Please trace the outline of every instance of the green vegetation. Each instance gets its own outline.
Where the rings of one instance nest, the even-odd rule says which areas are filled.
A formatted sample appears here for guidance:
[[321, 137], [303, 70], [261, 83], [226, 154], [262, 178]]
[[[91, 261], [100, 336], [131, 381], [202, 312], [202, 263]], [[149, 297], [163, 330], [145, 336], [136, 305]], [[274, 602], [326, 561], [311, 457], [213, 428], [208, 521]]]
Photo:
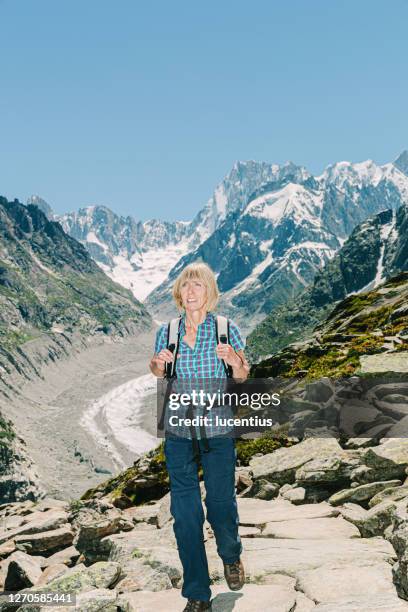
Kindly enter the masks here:
[[145, 557], [145, 554], [140, 550], [136, 548], [132, 551], [131, 556], [136, 559], [140, 559]]
[[260, 453], [263, 455], [273, 452], [279, 448], [292, 446], [294, 443], [283, 434], [274, 434], [270, 432], [266, 432], [260, 438], [246, 440], [242, 439], [238, 439], [236, 442], [237, 458], [241, 466], [248, 466], [251, 458], [256, 454]]
[[75, 513], [85, 507], [85, 506], [84, 502], [78, 499], [71, 499], [68, 505], [68, 506], [70, 512]]
[[30, 333], [20, 330], [10, 330], [0, 325], [0, 346], [6, 350], [11, 351], [21, 345], [39, 336], [39, 334]]
[[124, 508], [136, 505], [140, 505], [148, 501], [161, 498], [169, 489], [169, 479], [165, 464], [164, 453], [164, 441], [158, 447], [145, 455], [132, 466], [118, 475], [85, 492], [81, 497], [82, 500], [91, 499], [97, 493], [109, 494], [112, 501], [118, 507]]
[[16, 435], [11, 426], [11, 422], [4, 419], [0, 412], [0, 446], [9, 446], [9, 443], [14, 439]]
[[337, 305], [331, 312], [327, 319], [327, 321], [337, 318], [339, 314], [344, 318], [360, 312], [365, 308], [372, 305], [379, 297], [378, 293], [375, 290], [367, 293], [352, 295], [347, 297], [339, 303]]
[[[384, 284], [383, 288], [392, 288], [392, 291], [373, 290], [365, 294], [351, 295], [337, 305], [325, 321], [316, 327], [312, 339], [302, 345], [289, 345], [271, 357], [253, 366], [251, 370], [251, 377], [284, 376], [282, 377], [301, 377], [307, 380], [314, 380], [326, 376], [337, 378], [352, 375], [360, 369], [360, 356], [380, 353], [387, 349], [387, 337], [393, 337], [403, 330], [408, 329], [408, 315], [404, 308], [408, 300], [408, 274], [404, 273]], [[402, 339], [400, 343], [395, 343], [393, 351], [408, 351], [408, 342]]]

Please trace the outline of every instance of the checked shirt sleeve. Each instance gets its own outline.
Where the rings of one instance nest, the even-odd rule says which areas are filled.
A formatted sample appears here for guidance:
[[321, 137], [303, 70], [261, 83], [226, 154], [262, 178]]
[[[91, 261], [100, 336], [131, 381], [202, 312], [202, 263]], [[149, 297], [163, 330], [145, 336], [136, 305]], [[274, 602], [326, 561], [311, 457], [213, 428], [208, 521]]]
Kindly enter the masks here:
[[245, 348], [245, 343], [241, 335], [241, 333], [238, 327], [234, 322], [230, 320], [229, 323], [230, 343], [236, 352]]
[[167, 324], [163, 324], [159, 329], [156, 334], [155, 347], [154, 352], [155, 354], [159, 353], [162, 349], [166, 348], [167, 344], [167, 330], [168, 326]]

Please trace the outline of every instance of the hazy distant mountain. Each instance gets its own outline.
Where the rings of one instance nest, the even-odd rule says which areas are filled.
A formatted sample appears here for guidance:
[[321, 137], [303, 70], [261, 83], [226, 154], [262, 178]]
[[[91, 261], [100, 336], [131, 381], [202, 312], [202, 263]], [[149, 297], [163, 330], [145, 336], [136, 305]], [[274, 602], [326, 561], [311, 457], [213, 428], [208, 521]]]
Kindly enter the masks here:
[[[132, 290], [137, 299], [144, 299], [152, 290], [166, 279], [171, 268], [185, 255], [194, 249], [213, 233], [231, 211], [241, 209], [254, 191], [270, 180], [279, 180], [292, 171], [292, 164], [287, 164], [281, 167], [275, 164], [251, 162], [237, 162], [227, 176], [219, 183], [210, 199], [191, 222], [180, 221], [172, 222], [161, 221], [153, 219], [145, 222], [138, 221], [130, 216], [124, 217], [116, 214], [105, 206], [92, 206], [56, 217], [61, 223], [65, 231], [85, 245], [94, 259], [111, 278]], [[304, 170], [295, 168], [299, 178]]]
[[37, 195], [33, 195], [27, 199], [27, 205], [28, 205], [32, 204], [37, 206], [46, 216], [49, 220], [54, 220], [54, 212], [50, 205], [43, 199]]

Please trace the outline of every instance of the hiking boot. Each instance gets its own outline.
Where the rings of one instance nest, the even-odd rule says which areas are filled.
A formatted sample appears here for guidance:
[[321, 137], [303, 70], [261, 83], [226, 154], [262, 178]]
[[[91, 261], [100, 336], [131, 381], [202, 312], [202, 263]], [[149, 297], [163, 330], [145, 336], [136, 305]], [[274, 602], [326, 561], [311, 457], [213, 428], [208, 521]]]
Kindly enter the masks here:
[[207, 601], [197, 600], [189, 598], [186, 606], [183, 611], [184, 612], [195, 612], [210, 611], [212, 610], [212, 606], [211, 601]]
[[230, 590], [235, 591], [240, 590], [243, 586], [245, 582], [245, 573], [243, 564], [240, 558], [239, 560], [235, 562], [230, 564], [224, 563], [224, 575]]

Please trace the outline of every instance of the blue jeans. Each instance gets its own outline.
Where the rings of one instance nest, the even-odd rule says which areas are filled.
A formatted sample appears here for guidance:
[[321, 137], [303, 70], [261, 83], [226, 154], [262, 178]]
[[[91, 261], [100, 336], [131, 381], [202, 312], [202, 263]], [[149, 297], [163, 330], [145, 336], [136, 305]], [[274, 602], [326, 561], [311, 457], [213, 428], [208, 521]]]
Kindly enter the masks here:
[[[183, 582], [182, 595], [187, 598], [207, 601], [211, 599], [210, 580], [203, 533], [204, 514], [200, 492], [197, 465], [193, 458], [192, 441], [187, 438], [166, 438], [164, 450], [170, 479], [171, 497], [170, 511], [175, 521], [173, 526], [183, 570]], [[238, 560], [242, 551], [242, 545], [238, 530], [239, 523], [235, 490], [235, 473], [236, 451], [234, 438], [217, 437], [208, 439], [210, 452], [204, 453], [202, 441], [199, 440], [206, 493], [205, 503], [207, 510], [207, 518], [213, 530], [216, 541], [218, 554], [225, 563], [232, 563]]]

